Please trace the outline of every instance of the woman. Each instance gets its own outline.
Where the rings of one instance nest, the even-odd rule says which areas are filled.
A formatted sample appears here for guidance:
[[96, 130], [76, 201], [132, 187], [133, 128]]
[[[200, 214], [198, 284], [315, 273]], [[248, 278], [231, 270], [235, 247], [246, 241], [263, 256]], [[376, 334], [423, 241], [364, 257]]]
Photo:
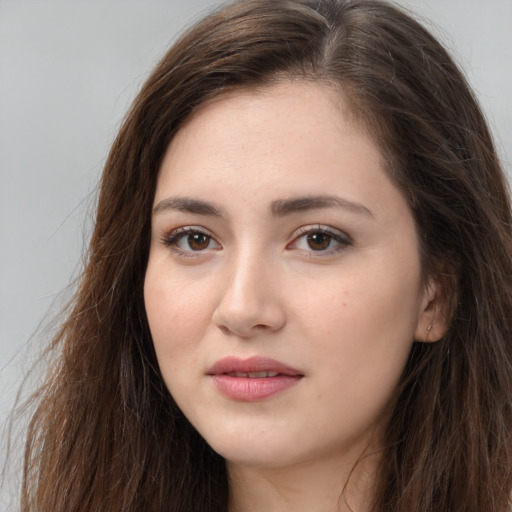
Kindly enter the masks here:
[[422, 27], [391, 5], [375, 1], [250, 1], [231, 4], [197, 24], [168, 51], [138, 95], [113, 147], [103, 175], [96, 224], [83, 277], [67, 320], [53, 342], [59, 361], [47, 379], [28, 435], [22, 509], [36, 511], [131, 510], [216, 511], [286, 510], [427, 511], [507, 511], [510, 505], [512, 404], [510, 331], [511, 301], [511, 219], [507, 188], [485, 121], [462, 75], [442, 48]]

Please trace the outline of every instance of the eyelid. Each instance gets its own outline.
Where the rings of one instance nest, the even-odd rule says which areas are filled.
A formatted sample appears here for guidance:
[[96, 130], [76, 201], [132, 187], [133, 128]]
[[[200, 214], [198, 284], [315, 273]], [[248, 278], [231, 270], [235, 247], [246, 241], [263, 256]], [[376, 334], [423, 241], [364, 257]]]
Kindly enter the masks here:
[[313, 225], [307, 225], [299, 228], [292, 234], [293, 240], [285, 247], [288, 249], [294, 249], [294, 247], [300, 239], [307, 235], [317, 233], [325, 234], [332, 237], [332, 238], [338, 245], [329, 249], [316, 251], [312, 249], [306, 251], [310, 256], [319, 257], [330, 255], [337, 252], [345, 249], [349, 246], [353, 245], [353, 239], [346, 232], [326, 225], [317, 224]]
[[[215, 237], [211, 232], [211, 231], [201, 226], [191, 225], [177, 227], [161, 237], [161, 242], [167, 247], [168, 247], [181, 256], [190, 257], [197, 257], [212, 250], [218, 250], [222, 248], [221, 244], [217, 241]], [[202, 234], [210, 238], [218, 247], [211, 249], [197, 250], [199, 251], [181, 249], [177, 244], [182, 238], [191, 234]]]
[[[353, 240], [348, 234], [341, 230], [330, 226], [319, 224], [300, 226], [291, 236], [292, 240], [286, 245], [286, 250], [298, 250], [312, 257], [319, 257], [331, 255], [344, 249], [353, 244]], [[201, 226], [193, 225], [177, 227], [161, 237], [161, 243], [179, 255], [192, 258], [199, 257], [208, 253], [213, 250], [219, 250], [223, 248], [211, 231]], [[306, 249], [297, 248], [296, 246], [301, 239], [305, 236], [317, 233], [324, 234], [330, 237], [336, 244], [335, 246], [324, 250]], [[203, 250], [183, 249], [177, 245], [181, 239], [190, 234], [202, 234], [208, 237], [218, 247], [212, 248], [206, 248]]]

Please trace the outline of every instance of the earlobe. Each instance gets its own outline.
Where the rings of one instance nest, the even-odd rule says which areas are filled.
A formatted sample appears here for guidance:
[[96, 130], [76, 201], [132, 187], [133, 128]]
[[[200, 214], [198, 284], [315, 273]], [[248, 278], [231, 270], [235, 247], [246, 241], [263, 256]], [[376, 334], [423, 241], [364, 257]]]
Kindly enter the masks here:
[[424, 314], [420, 319], [415, 334], [415, 341], [427, 343], [439, 341], [446, 333], [447, 329], [447, 324], [442, 316], [437, 314], [434, 305], [432, 314]]

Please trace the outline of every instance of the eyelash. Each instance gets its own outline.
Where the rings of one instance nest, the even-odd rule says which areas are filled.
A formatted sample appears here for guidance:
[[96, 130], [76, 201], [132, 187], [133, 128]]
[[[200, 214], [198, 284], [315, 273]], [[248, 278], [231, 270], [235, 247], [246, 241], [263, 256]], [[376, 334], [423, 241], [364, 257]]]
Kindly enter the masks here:
[[[220, 247], [220, 245], [207, 230], [194, 226], [185, 226], [173, 230], [169, 234], [162, 238], [162, 242], [165, 246], [170, 248], [181, 256], [188, 257], [196, 257], [210, 248], [208, 247], [212, 241]], [[337, 245], [329, 248], [316, 250], [310, 247], [307, 249], [299, 249], [310, 257], [320, 257], [334, 254], [345, 249], [353, 243], [351, 237], [344, 233], [325, 226], [318, 225], [314, 226], [306, 226], [299, 228], [296, 232], [293, 241], [286, 245], [286, 249], [296, 249], [299, 241], [305, 238], [308, 245], [307, 237], [315, 235], [323, 235], [328, 237], [328, 247], [334, 241]], [[195, 250], [191, 248], [187, 249], [182, 249], [177, 245], [184, 237], [192, 235], [202, 235], [208, 239], [208, 246], [203, 249]]]
[[305, 239], [307, 244], [307, 237], [319, 234], [329, 237], [329, 246], [333, 241], [337, 244], [333, 247], [325, 249], [317, 250], [311, 248], [303, 250], [311, 257], [319, 257], [331, 255], [343, 250], [353, 244], [353, 242], [350, 236], [340, 231], [321, 225], [313, 226], [305, 226], [298, 229], [292, 242], [286, 246], [289, 248], [294, 248], [300, 240]]
[[196, 257], [205, 250], [182, 249], [177, 245], [181, 240], [187, 236], [196, 235], [201, 235], [208, 238], [208, 246], [213, 240], [217, 245], [221, 245], [216, 242], [211, 234], [207, 230], [194, 226], [184, 226], [176, 229], [172, 231], [162, 239], [162, 242], [165, 246], [170, 248], [181, 256], [188, 257]]

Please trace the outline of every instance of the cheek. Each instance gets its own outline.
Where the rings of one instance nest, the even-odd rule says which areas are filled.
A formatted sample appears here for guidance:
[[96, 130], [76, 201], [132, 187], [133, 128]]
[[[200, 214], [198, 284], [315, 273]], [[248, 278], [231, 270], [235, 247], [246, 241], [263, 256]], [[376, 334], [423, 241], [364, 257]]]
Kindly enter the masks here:
[[312, 355], [323, 359], [323, 363], [329, 366], [336, 366], [341, 372], [365, 371], [370, 375], [396, 373], [400, 374], [412, 344], [418, 320], [419, 302], [421, 298], [419, 271], [415, 266], [408, 269], [401, 268], [399, 273], [388, 265], [383, 268], [379, 265], [364, 266], [365, 272], [348, 270], [339, 277], [330, 281], [328, 291], [324, 287], [320, 289], [311, 288], [311, 283], [307, 294], [297, 294], [297, 320], [307, 334], [307, 338], [315, 341], [311, 347]]
[[149, 264], [145, 280], [144, 291], [145, 306], [149, 325], [158, 361], [164, 377], [171, 372], [172, 367], [178, 367], [186, 362], [184, 358], [194, 359], [194, 351], [209, 323], [208, 316], [209, 307], [205, 295], [204, 290], [189, 283], [185, 287], [178, 279], [167, 276], [165, 272], [159, 272]]
[[412, 346], [416, 316], [415, 309], [410, 305], [417, 300], [412, 287], [380, 280], [376, 283], [371, 275], [364, 278], [344, 279], [339, 292], [327, 294], [320, 300], [310, 300], [302, 310], [302, 328], [310, 342], [306, 348], [306, 359], [313, 377], [318, 377], [323, 384], [316, 389], [316, 400], [320, 403], [329, 402], [331, 411], [338, 411], [332, 420], [334, 429], [347, 428], [354, 432], [363, 431], [377, 421], [386, 410], [395, 392]]

